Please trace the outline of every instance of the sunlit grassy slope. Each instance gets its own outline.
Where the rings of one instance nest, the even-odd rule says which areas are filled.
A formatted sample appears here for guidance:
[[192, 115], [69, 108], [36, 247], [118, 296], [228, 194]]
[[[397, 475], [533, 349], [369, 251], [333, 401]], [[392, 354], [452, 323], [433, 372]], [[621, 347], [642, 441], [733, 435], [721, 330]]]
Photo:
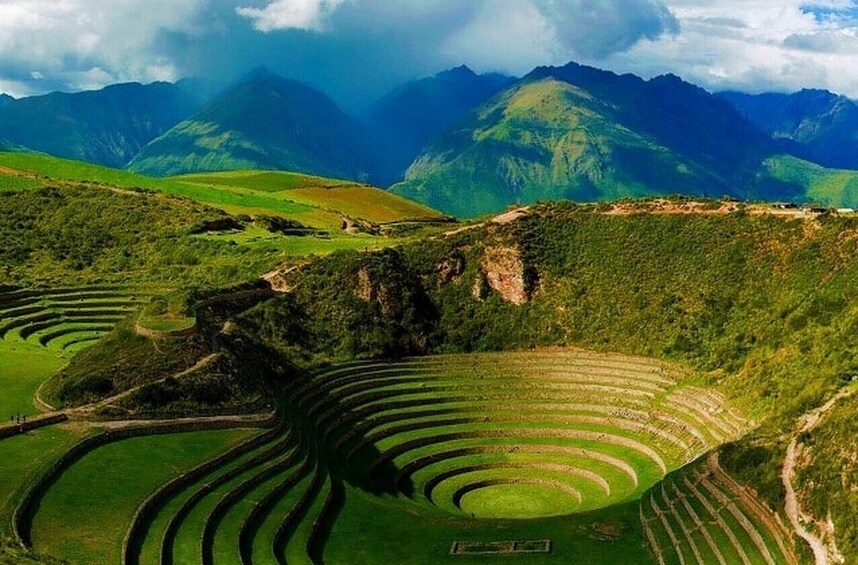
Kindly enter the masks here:
[[0, 153], [0, 190], [21, 190], [54, 184], [58, 181], [103, 184], [121, 188], [152, 190], [215, 206], [233, 214], [271, 215], [289, 218], [318, 229], [340, 229], [343, 216], [374, 223], [440, 219], [440, 213], [379, 189], [350, 182], [290, 173], [268, 172], [241, 172], [200, 175], [167, 179], [158, 179], [125, 171], [37, 154]]
[[802, 187], [808, 200], [827, 205], [853, 207], [858, 206], [858, 171], [833, 169], [828, 169], [810, 162], [786, 155], [767, 159], [763, 164], [761, 175], [780, 183]]
[[194, 186], [209, 187], [215, 190], [237, 194], [250, 198], [258, 198], [262, 195], [279, 202], [289, 202], [376, 223], [388, 223], [412, 220], [425, 220], [440, 219], [440, 214], [430, 208], [377, 188], [344, 180], [329, 179], [295, 173], [268, 171], [237, 171], [238, 172], [202, 174], [174, 177], [173, 181]]

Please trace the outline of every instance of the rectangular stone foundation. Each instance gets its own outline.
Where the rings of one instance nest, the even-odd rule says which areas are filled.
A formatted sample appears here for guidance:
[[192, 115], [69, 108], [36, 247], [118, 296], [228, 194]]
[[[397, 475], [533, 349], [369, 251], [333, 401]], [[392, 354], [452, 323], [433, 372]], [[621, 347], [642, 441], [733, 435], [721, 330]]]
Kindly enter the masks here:
[[450, 555], [486, 555], [509, 554], [537, 554], [550, 553], [552, 549], [552, 544], [551, 540], [539, 540], [525, 541], [517, 540], [515, 541], [477, 542], [457, 541], [452, 544], [450, 551]]

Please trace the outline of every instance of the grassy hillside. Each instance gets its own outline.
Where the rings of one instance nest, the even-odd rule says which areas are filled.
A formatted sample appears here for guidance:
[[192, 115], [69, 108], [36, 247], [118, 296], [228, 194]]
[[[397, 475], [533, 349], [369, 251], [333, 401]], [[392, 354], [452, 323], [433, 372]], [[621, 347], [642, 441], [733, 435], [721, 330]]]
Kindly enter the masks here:
[[434, 143], [409, 169], [405, 182], [393, 187], [394, 192], [464, 217], [500, 211], [510, 204], [532, 203], [538, 200], [567, 199], [582, 201], [607, 200], [651, 194], [681, 192], [718, 195], [728, 190], [724, 181], [650, 137], [623, 127], [604, 103], [578, 87], [559, 80], [546, 79], [520, 85], [496, 98], [478, 111], [477, 115]]
[[[647, 81], [631, 75], [619, 75], [571, 63], [566, 66], [540, 68], [472, 112], [426, 147], [409, 169], [405, 181], [391, 190], [465, 218], [499, 211], [512, 204], [526, 204], [541, 200], [571, 199], [581, 201], [610, 200], [620, 197], [677, 193], [718, 197], [727, 194], [745, 197], [753, 188], [753, 177], [763, 159], [777, 151], [777, 145], [726, 102], [670, 74]], [[793, 195], [781, 194], [780, 200]]]
[[[765, 161], [758, 177], [758, 185], [762, 187], [769, 185], [780, 185], [780, 191], [785, 187], [793, 186], [795, 191], [804, 190], [804, 200], [834, 207], [858, 208], [858, 171], [829, 169], [791, 156], [778, 156]], [[771, 193], [777, 194], [777, 187]]]
[[147, 145], [128, 165], [132, 170], [162, 176], [194, 172], [248, 169], [277, 169], [353, 178], [366, 178], [370, 169], [370, 160], [365, 134], [357, 121], [344, 114], [323, 94], [303, 84], [284, 79], [263, 70], [251, 74], [238, 84], [205, 105], [201, 110], [180, 123]]
[[[358, 357], [384, 357], [446, 351], [495, 351], [571, 344], [682, 361], [701, 371], [701, 382], [723, 392], [757, 422], [759, 428], [723, 453], [723, 468], [759, 493], [770, 509], [784, 508], [781, 472], [790, 432], [796, 434], [801, 416], [824, 403], [858, 374], [853, 336], [858, 310], [847, 298], [858, 274], [854, 218], [785, 219], [772, 215], [746, 212], [698, 214], [602, 214], [599, 207], [544, 206], [522, 220], [367, 257], [339, 254], [304, 269], [296, 291], [241, 319], [248, 333], [272, 343], [293, 362], [309, 365]], [[798, 494], [823, 522], [830, 511], [840, 549], [849, 548], [847, 559], [854, 559], [854, 502], [837, 488], [813, 487], [842, 479], [846, 489], [856, 487], [855, 477], [831, 476], [830, 457], [799, 459]], [[809, 437], [797, 436], [800, 442], [812, 441], [814, 453], [841, 453], [855, 427], [842, 419], [842, 408]], [[490, 285], [501, 282], [505, 293], [520, 284], [524, 303], [516, 306]]]
[[177, 85], [162, 82], [145, 85], [131, 83], [114, 85], [101, 90], [68, 94], [59, 92], [12, 101], [0, 106], [0, 136], [19, 145], [58, 156], [122, 168], [150, 141], [196, 110], [200, 104], [188, 83]]
[[439, 213], [424, 206], [363, 184], [287, 172], [268, 172], [246, 171], [182, 176], [170, 179], [153, 178], [121, 170], [34, 154], [0, 153], [0, 191], [53, 185], [58, 181], [70, 181], [133, 189], [145, 189], [214, 206], [235, 215], [270, 215], [291, 219], [313, 228], [335, 231], [341, 231], [343, 217], [378, 224], [415, 220], [420, 221], [442, 219]]
[[329, 179], [295, 173], [240, 171], [238, 172], [199, 174], [177, 177], [173, 179], [186, 184], [211, 187], [225, 191], [231, 190], [245, 196], [251, 196], [255, 193], [262, 193], [271, 199], [309, 206], [321, 211], [378, 224], [412, 221], [426, 221], [443, 220], [441, 214], [425, 206], [371, 186], [343, 180]]
[[[156, 484], [170, 441], [158, 437], [158, 465], [135, 465], [135, 440], [96, 450], [74, 464], [48, 488], [34, 521], [36, 548], [90, 561], [114, 557], [121, 532], [133, 533], [131, 547], [145, 560], [203, 561], [375, 562], [391, 558], [416, 563], [476, 560], [456, 552], [544, 550], [549, 538], [552, 552], [530, 554], [528, 561], [548, 564], [586, 554], [593, 563], [674, 563], [695, 561], [804, 562], [808, 552], [790, 531], [781, 476], [790, 446], [799, 446], [793, 483], [803, 509], [824, 524], [829, 512], [837, 543], [847, 560], [855, 560], [855, 478], [838, 470], [853, 456], [850, 385], [858, 371], [855, 331], [858, 309], [848, 298], [858, 275], [858, 219], [850, 215], [793, 215], [730, 204], [676, 200], [616, 205], [544, 204], [508, 224], [488, 224], [371, 253], [340, 252], [308, 262], [286, 276], [292, 292], [233, 307], [231, 297], [196, 318], [207, 329], [193, 338], [150, 341], [121, 328], [75, 361], [45, 388], [49, 398], [75, 405], [150, 382], [113, 406], [118, 410], [194, 406], [195, 394], [236, 394], [229, 386], [244, 376], [265, 382], [284, 417], [255, 443], [187, 476], [181, 486], [146, 506], [149, 518], [134, 521], [132, 510]], [[97, 495], [122, 511], [114, 524], [96, 536], [89, 517], [75, 522], [59, 519], [98, 478], [90, 471], [102, 456], [116, 473], [136, 480]], [[218, 332], [218, 353], [235, 371], [183, 371], [207, 351], [210, 330]], [[266, 195], [295, 190], [295, 178], [268, 174], [239, 181]], [[84, 536], [86, 555], [60, 544], [73, 536]], [[844, 397], [829, 410], [814, 412], [837, 394]]]
[[402, 180], [408, 167], [430, 141], [470, 111], [513, 83], [515, 79], [497, 74], [478, 75], [465, 65], [441, 73], [405, 84], [392, 91], [373, 104], [366, 117], [377, 156], [378, 169], [374, 177], [384, 187]]

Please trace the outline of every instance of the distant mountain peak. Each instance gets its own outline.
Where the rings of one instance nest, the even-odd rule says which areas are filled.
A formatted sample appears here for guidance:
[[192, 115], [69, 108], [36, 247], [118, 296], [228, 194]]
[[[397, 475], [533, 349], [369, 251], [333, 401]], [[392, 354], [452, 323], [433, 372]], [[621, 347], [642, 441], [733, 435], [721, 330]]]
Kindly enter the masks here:
[[471, 68], [464, 64], [441, 72], [435, 75], [435, 78], [441, 79], [444, 78], [460, 78], [464, 77], [471, 78], [478, 76]]
[[235, 84], [244, 84], [246, 83], [264, 80], [281, 79], [283, 78], [265, 66], [260, 66], [251, 70], [241, 77]]
[[371, 160], [365, 131], [360, 123], [346, 115], [323, 93], [306, 84], [282, 77], [262, 68], [245, 75], [244, 79], [207, 103], [198, 111], [147, 145], [128, 166], [132, 170], [158, 176], [166, 176], [185, 173], [242, 169], [258, 169], [285, 170], [342, 178], [364, 179], [368, 173]]
[[4, 93], [0, 93], [0, 105], [2, 105], [6, 104], [15, 100], [15, 98], [9, 95]]

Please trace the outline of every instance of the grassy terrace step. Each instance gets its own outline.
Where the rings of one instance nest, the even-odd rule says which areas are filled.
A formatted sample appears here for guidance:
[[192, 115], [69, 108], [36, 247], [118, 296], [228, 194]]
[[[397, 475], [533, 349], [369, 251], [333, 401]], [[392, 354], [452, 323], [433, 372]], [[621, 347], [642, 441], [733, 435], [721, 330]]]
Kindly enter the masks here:
[[284, 421], [278, 427], [266, 433], [252, 450], [235, 458], [192, 483], [163, 503], [146, 532], [145, 538], [140, 543], [140, 562], [162, 562], [175, 562], [195, 561], [199, 559], [199, 541], [210, 510], [215, 500], [228, 491], [231, 484], [242, 480], [288, 449], [294, 442], [293, 435]]
[[[122, 538], [136, 508], [149, 493], [173, 476], [177, 470], [187, 469], [215, 455], [247, 437], [249, 432], [242, 430], [202, 432], [135, 438], [106, 445], [96, 449], [69, 468], [47, 492], [40, 505], [32, 526], [34, 548], [39, 551], [62, 556], [72, 563], [111, 563], [120, 562]], [[76, 520], [68, 520], [69, 515], [74, 515]]]
[[554, 488], [567, 511], [598, 508], [637, 497], [671, 471], [695, 459], [725, 439], [741, 435], [749, 423], [728, 407], [722, 395], [685, 383], [689, 375], [680, 368], [639, 358], [570, 350], [544, 352], [440, 356], [392, 362], [361, 362], [328, 368], [292, 390], [292, 398], [315, 423], [325, 444], [351, 473], [374, 483], [389, 485], [417, 501], [455, 512], [482, 505], [487, 516], [499, 511], [488, 502], [490, 492], [500, 492], [512, 502], [528, 491], [543, 499]]
[[783, 539], [783, 533], [774, 515], [753, 499], [753, 495], [742, 489], [717, 466], [717, 459], [710, 456], [707, 461], [701, 461], [670, 475], [641, 500], [640, 518], [654, 552], [666, 563], [743, 563], [766, 565], [797, 562], [793, 550]]
[[[289, 513], [297, 502], [298, 496], [288, 496], [299, 490], [299, 485], [311, 471], [312, 465], [309, 454], [305, 454], [303, 461], [285, 478], [278, 481], [275, 487], [267, 492], [252, 509], [240, 527], [238, 548], [242, 563], [252, 563], [256, 539], [266, 522], [270, 519], [276, 522]], [[273, 546], [273, 532], [268, 543], [269, 551]], [[286, 507], [284, 512], [284, 503]]]
[[[250, 464], [254, 464], [253, 456], [257, 456], [259, 451], [279, 438], [285, 443], [289, 438], [289, 429], [283, 417], [277, 419], [276, 425], [268, 430], [257, 434], [238, 444], [231, 449], [174, 478], [149, 496], [143, 504], [138, 508], [133, 521], [126, 535], [123, 552], [123, 561], [127, 564], [139, 563], [145, 552], [143, 551], [146, 538], [161, 540], [161, 548], [165, 547], [164, 540], [176, 531], [170, 526], [179, 522], [179, 517], [169, 511], [170, 502], [181, 500], [184, 504], [180, 509], [190, 507], [189, 500], [200, 491], [194, 491], [195, 486], [204, 483], [203, 490], [216, 482], [221, 476], [250, 459]], [[167, 553], [153, 543], [150, 547], [154, 550], [149, 557], [154, 561], [157, 555]]]
[[140, 305], [158, 291], [131, 287], [109, 286], [100, 286], [32, 289], [23, 289], [0, 293], [0, 339], [13, 342], [24, 341], [40, 347], [46, 347], [61, 354], [72, 355], [91, 344], [112, 330], [116, 324], [131, 315]]
[[314, 535], [319, 523], [325, 518], [326, 509], [330, 503], [328, 499], [332, 496], [332, 480], [325, 467], [321, 465], [317, 465], [314, 471], [312, 481], [286, 517], [276, 532], [273, 541], [274, 556], [282, 563], [312, 563], [310, 556]]
[[241, 536], [244, 527], [253, 517], [254, 510], [266, 502], [271, 493], [278, 493], [281, 486], [285, 483], [290, 485], [304, 474], [308, 466], [310, 456], [302, 445], [298, 445], [271, 464], [252, 474], [223, 496], [214, 507], [206, 523], [201, 542], [202, 564], [236, 562], [240, 560]]

